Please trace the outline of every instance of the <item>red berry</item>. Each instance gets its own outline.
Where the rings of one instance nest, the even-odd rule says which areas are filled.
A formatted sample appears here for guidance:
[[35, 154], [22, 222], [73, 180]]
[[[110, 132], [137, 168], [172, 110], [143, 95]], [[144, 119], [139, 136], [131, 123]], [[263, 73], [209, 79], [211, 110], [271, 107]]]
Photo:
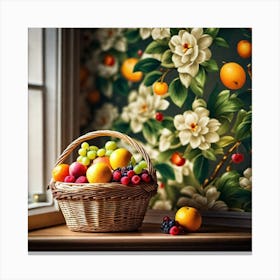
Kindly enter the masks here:
[[163, 121], [164, 117], [164, 116], [161, 112], [157, 112], [155, 115], [155, 119], [160, 122]]
[[88, 181], [86, 177], [87, 176], [80, 176], [76, 179], [75, 183], [88, 183]]
[[130, 183], [130, 178], [126, 176], [125, 176], [121, 178], [120, 181], [122, 184], [127, 185]]
[[170, 217], [168, 216], [164, 216], [163, 219], [163, 221], [169, 221], [170, 219]]
[[119, 182], [122, 176], [122, 174], [120, 170], [115, 170], [113, 173], [113, 180]]
[[115, 60], [114, 56], [113, 56], [109, 54], [105, 56], [103, 61], [104, 65], [109, 66], [113, 66], [115, 64]]
[[139, 175], [134, 175], [131, 179], [132, 184], [136, 185], [140, 183], [141, 179]]
[[75, 182], [75, 177], [71, 175], [69, 175], [64, 178], [64, 182], [72, 183]]
[[143, 53], [143, 52], [140, 48], [137, 52], [138, 56], [141, 57]]
[[127, 172], [127, 176], [130, 178], [132, 178], [135, 174], [134, 170], [130, 170]]
[[178, 152], [174, 152], [171, 157], [171, 162], [176, 165], [179, 166], [181, 166], [185, 164], [186, 160], [186, 159], [181, 156]]
[[170, 234], [173, 235], [178, 235], [180, 231], [178, 227], [176, 226], [172, 226], [169, 231]]
[[244, 155], [240, 153], [236, 153], [231, 155], [233, 156], [231, 157], [233, 162], [238, 164], [244, 161]]
[[142, 175], [141, 173], [141, 178], [144, 182], [149, 183], [151, 180], [151, 176], [149, 174], [145, 173], [143, 173]]

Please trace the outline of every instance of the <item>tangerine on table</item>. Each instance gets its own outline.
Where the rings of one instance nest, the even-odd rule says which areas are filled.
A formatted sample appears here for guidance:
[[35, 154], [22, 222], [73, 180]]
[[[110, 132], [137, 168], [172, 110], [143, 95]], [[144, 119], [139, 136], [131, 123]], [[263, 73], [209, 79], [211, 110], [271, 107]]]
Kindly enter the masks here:
[[235, 90], [242, 88], [246, 81], [246, 75], [245, 71], [242, 66], [237, 63], [233, 62], [228, 62], [223, 65], [220, 70], [220, 77], [221, 81], [227, 88]]
[[135, 58], [131, 57], [133, 58], [129, 58], [125, 59], [121, 67], [121, 72], [124, 77], [125, 78], [129, 81], [134, 82], [139, 82], [142, 78], [143, 74], [141, 71], [133, 72], [134, 68], [136, 64], [139, 60], [140, 59]]
[[175, 220], [182, 226], [188, 230], [188, 231], [193, 232], [197, 231], [200, 227], [202, 223], [202, 217], [198, 210], [197, 209], [193, 207], [184, 206], [180, 208], [179, 208], [176, 213], [175, 216]]
[[245, 58], [247, 58], [251, 57], [252, 51], [252, 44], [247, 40], [240, 40], [237, 45], [237, 53], [238, 53], [240, 57]]
[[59, 182], [63, 182], [65, 178], [65, 177], [69, 175], [69, 165], [67, 164], [61, 163], [63, 164], [59, 164], [53, 168], [52, 172], [52, 176], [55, 181]]

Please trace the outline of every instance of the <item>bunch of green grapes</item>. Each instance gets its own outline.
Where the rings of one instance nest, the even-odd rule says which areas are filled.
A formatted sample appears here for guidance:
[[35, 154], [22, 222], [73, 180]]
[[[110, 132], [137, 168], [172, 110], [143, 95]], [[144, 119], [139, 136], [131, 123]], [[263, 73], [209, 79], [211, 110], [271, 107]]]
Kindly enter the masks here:
[[78, 151], [79, 156], [77, 158], [77, 162], [79, 162], [86, 166], [89, 166], [95, 158], [100, 157], [106, 156], [110, 156], [113, 151], [117, 148], [117, 143], [114, 141], [107, 141], [104, 147], [100, 148], [96, 146], [90, 146], [88, 142], [83, 142], [81, 145], [79, 150]]

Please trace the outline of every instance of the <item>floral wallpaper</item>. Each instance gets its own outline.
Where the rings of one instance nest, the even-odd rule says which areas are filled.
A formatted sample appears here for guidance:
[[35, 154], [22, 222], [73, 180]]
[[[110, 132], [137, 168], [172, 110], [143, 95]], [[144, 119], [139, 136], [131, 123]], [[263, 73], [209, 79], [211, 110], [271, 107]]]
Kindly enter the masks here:
[[80, 133], [101, 129], [111, 129], [123, 132], [141, 141], [150, 155], [157, 173], [159, 184], [158, 193], [151, 201], [150, 207], [154, 209], [163, 209], [174, 210], [186, 204], [202, 210], [229, 211], [251, 211], [252, 201], [252, 97], [252, 28], [97, 28], [95, 29], [81, 29], [80, 78]]

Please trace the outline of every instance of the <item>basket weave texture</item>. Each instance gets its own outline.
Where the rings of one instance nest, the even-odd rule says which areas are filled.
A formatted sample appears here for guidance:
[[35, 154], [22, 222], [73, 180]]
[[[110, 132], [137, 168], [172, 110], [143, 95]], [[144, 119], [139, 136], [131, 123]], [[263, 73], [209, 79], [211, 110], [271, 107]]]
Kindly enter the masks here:
[[106, 130], [100, 130], [87, 133], [73, 141], [62, 153], [59, 157], [55, 165], [63, 163], [73, 150], [83, 142], [99, 137], [108, 136], [121, 139], [127, 143], [141, 154], [147, 163], [147, 169], [153, 180], [149, 183], [144, 183], [134, 186], [125, 186], [117, 182], [103, 183], [89, 183], [85, 184], [58, 182], [51, 180], [49, 185], [53, 196], [57, 201], [66, 221], [68, 228], [73, 231], [94, 232], [106, 232], [129, 231], [137, 230], [142, 224], [151, 197], [157, 193], [157, 183], [156, 172], [153, 167], [149, 156], [141, 144], [137, 141], [126, 135], [116, 131]]

